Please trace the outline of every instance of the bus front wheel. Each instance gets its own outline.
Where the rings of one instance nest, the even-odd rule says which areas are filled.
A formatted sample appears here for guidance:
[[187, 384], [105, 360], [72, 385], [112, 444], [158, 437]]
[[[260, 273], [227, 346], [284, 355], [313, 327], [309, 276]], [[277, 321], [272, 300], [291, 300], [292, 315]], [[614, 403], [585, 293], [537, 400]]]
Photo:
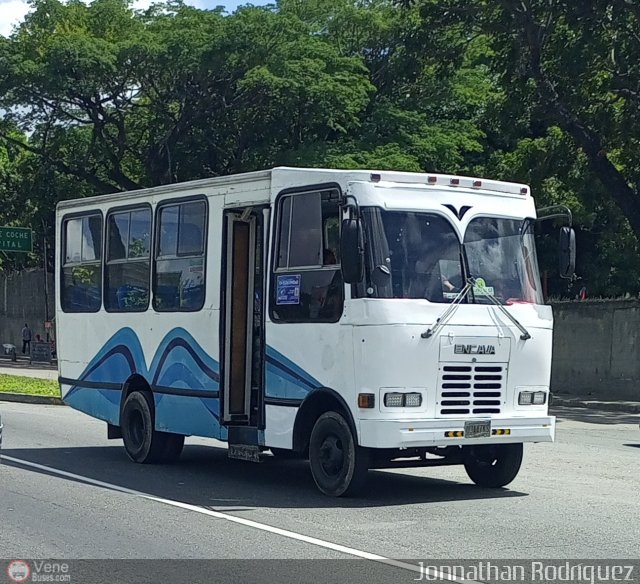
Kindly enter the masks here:
[[273, 456], [278, 459], [285, 460], [294, 460], [302, 458], [302, 455], [292, 450], [271, 447], [270, 450]]
[[466, 454], [464, 464], [466, 472], [473, 482], [482, 487], [497, 488], [505, 486], [513, 481], [519, 472], [523, 456], [523, 444], [519, 443], [512, 444], [492, 445], [482, 445], [469, 447]]
[[367, 450], [359, 446], [348, 424], [342, 415], [336, 412], [330, 411], [321, 415], [316, 422], [311, 433], [309, 445], [309, 457], [312, 475], [319, 490], [325, 494], [331, 496], [355, 495], [365, 485], [369, 464], [369, 455]]
[[154, 429], [152, 397], [142, 392], [135, 391], [127, 397], [122, 410], [121, 428], [124, 445], [128, 456], [132, 461], [143, 464], [165, 462], [171, 462], [179, 458], [184, 444], [184, 436], [176, 434], [159, 432]]

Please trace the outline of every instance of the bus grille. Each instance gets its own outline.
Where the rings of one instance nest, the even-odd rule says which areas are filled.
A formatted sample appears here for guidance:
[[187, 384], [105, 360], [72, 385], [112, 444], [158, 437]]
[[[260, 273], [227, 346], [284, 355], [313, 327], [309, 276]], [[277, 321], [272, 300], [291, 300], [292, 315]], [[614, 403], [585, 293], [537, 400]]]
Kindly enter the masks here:
[[506, 380], [506, 369], [503, 364], [491, 363], [475, 363], [471, 364], [455, 363], [455, 364], [441, 364], [438, 395], [438, 406], [439, 417], [456, 416], [483, 416], [501, 413], [505, 396]]

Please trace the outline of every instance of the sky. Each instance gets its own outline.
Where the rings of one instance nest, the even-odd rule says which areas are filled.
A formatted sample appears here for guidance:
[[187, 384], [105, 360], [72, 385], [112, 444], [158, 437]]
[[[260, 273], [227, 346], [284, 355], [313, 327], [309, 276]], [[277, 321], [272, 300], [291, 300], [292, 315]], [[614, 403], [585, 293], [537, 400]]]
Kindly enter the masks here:
[[[14, 26], [20, 22], [28, 11], [29, 7], [25, 0], [0, 0], [0, 35], [6, 36], [10, 34]], [[213, 8], [219, 5], [223, 6], [230, 12], [234, 11], [238, 6], [248, 3], [255, 5], [263, 5], [276, 2], [273, 0], [234, 0], [185, 0], [185, 3], [201, 8]], [[143, 9], [149, 6], [153, 0], [134, 0], [134, 7]]]

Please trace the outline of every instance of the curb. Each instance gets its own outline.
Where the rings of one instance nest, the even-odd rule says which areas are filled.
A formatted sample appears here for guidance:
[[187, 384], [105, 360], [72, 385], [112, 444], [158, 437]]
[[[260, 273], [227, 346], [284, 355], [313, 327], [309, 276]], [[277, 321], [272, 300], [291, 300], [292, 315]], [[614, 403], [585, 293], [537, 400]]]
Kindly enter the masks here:
[[576, 399], [568, 399], [552, 396], [551, 406], [558, 406], [606, 411], [634, 414], [640, 414], [640, 403], [628, 402], [610, 402], [592, 401]]
[[4, 392], [0, 392], [0, 401], [11, 402], [47, 405], [65, 405], [61, 398], [58, 397], [33, 395], [17, 393]]
[[47, 363], [29, 362], [30, 361], [20, 362], [13, 362], [0, 358], [0, 368], [4, 371], [9, 371], [13, 369], [20, 369], [27, 370], [32, 369], [36, 370], [57, 371], [58, 368]]

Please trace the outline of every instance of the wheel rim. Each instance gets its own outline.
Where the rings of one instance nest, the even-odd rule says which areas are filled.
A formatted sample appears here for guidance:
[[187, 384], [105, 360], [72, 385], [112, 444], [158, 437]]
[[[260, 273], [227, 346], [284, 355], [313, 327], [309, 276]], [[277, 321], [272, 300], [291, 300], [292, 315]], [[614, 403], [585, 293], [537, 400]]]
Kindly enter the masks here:
[[474, 449], [472, 453], [472, 458], [476, 465], [484, 467], [497, 466], [499, 459], [499, 455], [495, 448], [491, 446], [479, 449]]
[[336, 435], [328, 435], [323, 441], [320, 447], [319, 454], [320, 465], [324, 473], [330, 477], [337, 477], [343, 469], [345, 457], [342, 442]]
[[144, 442], [145, 430], [144, 420], [141, 411], [135, 410], [130, 413], [129, 420], [129, 428], [132, 445], [135, 449], [139, 449]]

